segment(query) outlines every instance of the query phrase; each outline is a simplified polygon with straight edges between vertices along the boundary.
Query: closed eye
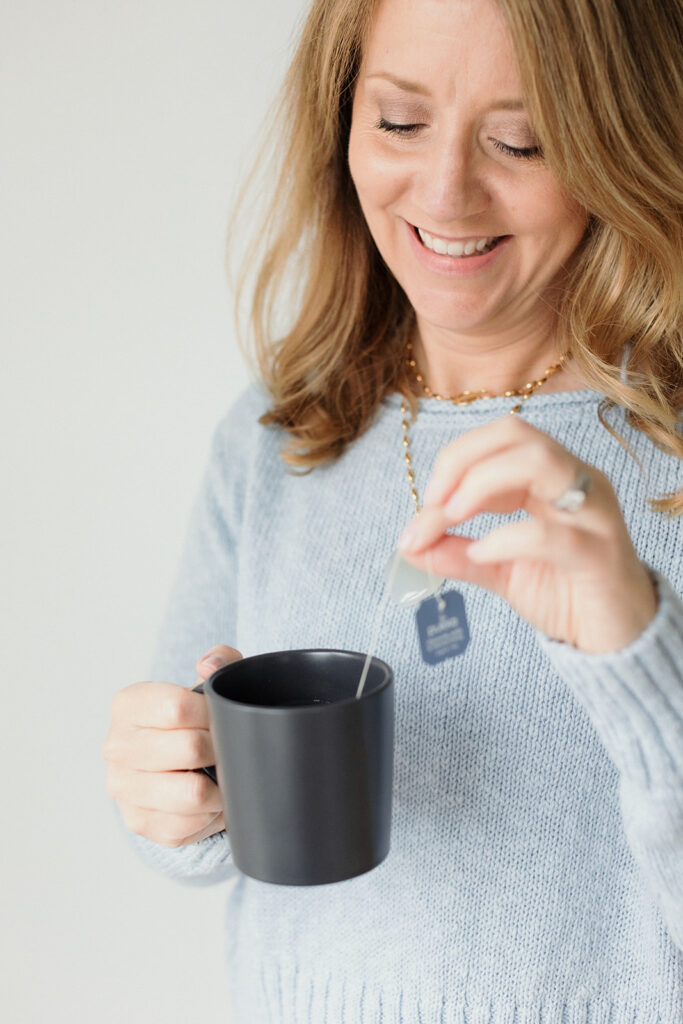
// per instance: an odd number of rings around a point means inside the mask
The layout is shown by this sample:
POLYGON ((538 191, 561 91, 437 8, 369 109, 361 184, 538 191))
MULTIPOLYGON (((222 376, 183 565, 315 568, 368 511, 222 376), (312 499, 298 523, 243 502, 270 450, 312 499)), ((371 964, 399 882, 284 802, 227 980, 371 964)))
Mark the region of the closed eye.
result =
POLYGON ((421 126, 418 124, 398 124, 389 122, 385 118, 380 117, 375 126, 377 129, 405 137, 408 137, 415 134, 421 126))
POLYGON ((490 138, 489 141, 498 149, 507 155, 520 159, 532 159, 538 157, 543 157, 542 148, 539 146, 520 148, 513 147, 496 139, 490 138))

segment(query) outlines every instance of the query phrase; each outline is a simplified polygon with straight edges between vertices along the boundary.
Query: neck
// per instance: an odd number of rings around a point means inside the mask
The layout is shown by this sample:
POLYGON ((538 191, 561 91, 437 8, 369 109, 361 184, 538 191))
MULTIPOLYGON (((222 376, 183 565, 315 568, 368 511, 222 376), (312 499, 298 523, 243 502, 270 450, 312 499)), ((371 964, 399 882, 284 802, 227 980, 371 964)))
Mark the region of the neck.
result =
MULTIPOLYGON (((448 396, 467 391, 477 392, 485 389, 492 395, 501 395, 507 390, 523 387, 527 382, 539 379, 562 355, 549 327, 532 334, 515 337, 456 337, 450 332, 417 328, 413 342, 413 357, 424 380, 433 393, 448 396)), ((545 392, 577 389, 584 386, 568 361, 549 377, 542 387, 545 392)))

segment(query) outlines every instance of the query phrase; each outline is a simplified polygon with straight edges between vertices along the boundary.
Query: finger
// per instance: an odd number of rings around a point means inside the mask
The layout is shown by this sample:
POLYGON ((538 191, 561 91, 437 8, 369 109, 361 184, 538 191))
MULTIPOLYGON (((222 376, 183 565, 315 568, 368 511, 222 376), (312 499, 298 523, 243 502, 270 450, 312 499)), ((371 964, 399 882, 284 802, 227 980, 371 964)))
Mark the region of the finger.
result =
POLYGON ((467 549, 475 542, 470 538, 445 535, 439 537, 428 549, 416 554, 406 554, 406 559, 417 567, 443 577, 470 582, 496 593, 503 593, 508 571, 506 566, 478 564, 468 558, 467 549))
POLYGON ((508 415, 461 435, 441 450, 436 460, 424 494, 423 505, 427 507, 444 502, 447 498, 459 485, 462 477, 469 466, 490 455, 510 448, 529 440, 532 436, 540 436, 552 441, 548 436, 517 417, 508 415))
POLYGON ((589 569, 601 563, 602 539, 591 532, 576 525, 568 525, 543 519, 531 518, 520 523, 508 524, 493 531, 481 540, 468 546, 467 557, 478 564, 504 563, 519 559, 537 560, 551 566, 570 569, 574 572, 589 569))
POLYGON ((403 530, 399 538, 397 545, 402 552, 408 552, 412 553, 423 548, 432 543, 449 528, 450 524, 447 514, 442 506, 423 507, 403 530))
POLYGON ((218 645, 213 647, 196 662, 196 670, 199 676, 198 682, 203 680, 225 665, 237 660, 241 660, 243 656, 238 650, 227 645, 218 645))
MULTIPOLYGON (((453 519, 446 512, 443 506, 431 506, 427 508, 423 508, 404 529, 399 538, 397 546, 407 557, 424 552, 429 548, 453 526, 453 519)), ((471 538, 463 538, 469 541, 471 538)))
POLYGON ((169 730, 133 727, 110 732, 103 749, 104 760, 127 767, 134 767, 139 770, 155 772, 181 770, 190 770, 216 764, 210 731, 202 729, 185 730, 181 729, 169 730))
MULTIPOLYGON (((440 536, 456 525, 456 519, 446 511, 446 507, 441 505, 435 505, 423 508, 403 530, 397 543, 398 548, 408 557, 423 551, 435 543, 440 536)), ((519 508, 520 504, 515 494, 507 494, 501 497, 494 497, 488 502, 486 512, 502 514, 511 512, 519 508)), ((418 562, 413 560, 413 564, 418 565, 418 562)))
POLYGON ((222 807, 219 788, 206 774, 192 771, 162 772, 146 772, 133 769, 119 768, 108 773, 107 788, 110 796, 121 806, 129 804, 146 809, 181 815, 218 812, 222 807))
POLYGON ((112 718, 114 722, 146 728, 155 728, 167 730, 178 729, 209 729, 208 709, 205 698, 180 685, 164 682, 147 681, 134 683, 124 688, 115 694, 112 704, 112 718))
POLYGON ((223 812, 220 812, 211 818, 207 825, 196 833, 191 833, 186 836, 184 840, 185 844, 198 842, 207 837, 220 831, 225 830, 226 826, 223 812))
POLYGON ((555 508, 554 503, 573 483, 579 470, 584 467, 590 474, 594 485, 589 500, 574 515, 580 515, 583 527, 598 526, 604 523, 605 509, 597 470, 584 464, 564 449, 548 446, 544 440, 534 439, 505 452, 489 457, 470 467, 465 473, 458 488, 445 504, 444 511, 453 523, 461 522, 481 512, 492 511, 494 502, 498 507, 507 500, 509 511, 522 507, 534 515, 564 517, 565 513, 555 508))
POLYGON ((194 815, 171 815, 167 813, 128 805, 121 812, 125 823, 132 832, 159 844, 170 847, 178 847, 190 841, 198 841, 206 833, 210 834, 225 828, 223 814, 205 813, 194 815))

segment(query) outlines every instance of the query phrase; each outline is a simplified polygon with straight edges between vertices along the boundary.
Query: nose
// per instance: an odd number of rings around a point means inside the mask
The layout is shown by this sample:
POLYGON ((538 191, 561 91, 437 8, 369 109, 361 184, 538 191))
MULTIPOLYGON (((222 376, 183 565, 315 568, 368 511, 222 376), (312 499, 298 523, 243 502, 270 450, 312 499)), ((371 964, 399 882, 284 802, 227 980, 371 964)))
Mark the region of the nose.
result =
POLYGON ((457 142, 451 138, 435 145, 422 154, 423 159, 416 180, 416 199, 420 207, 434 225, 459 223, 483 213, 489 204, 490 198, 486 185, 480 174, 478 155, 466 142, 457 142))

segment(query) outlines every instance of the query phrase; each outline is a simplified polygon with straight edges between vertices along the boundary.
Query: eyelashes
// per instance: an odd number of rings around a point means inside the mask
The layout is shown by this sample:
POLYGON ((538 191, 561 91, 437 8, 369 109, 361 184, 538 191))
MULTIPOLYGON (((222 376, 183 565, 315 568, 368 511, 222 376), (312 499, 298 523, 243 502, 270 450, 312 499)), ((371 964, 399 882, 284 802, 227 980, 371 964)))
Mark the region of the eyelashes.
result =
POLYGON ((494 147, 506 154, 516 158, 527 159, 537 158, 542 156, 542 150, 540 146, 520 148, 512 147, 499 140, 489 138, 494 147))
POLYGON ((381 117, 380 117, 375 127, 380 130, 399 135, 403 137, 409 137, 415 134, 421 125, 417 124, 398 124, 392 123, 381 117))
MULTIPOLYGON (((489 138, 495 148, 507 155, 517 159, 530 159, 539 158, 543 155, 541 146, 525 147, 513 147, 497 139, 489 138)), ((409 138, 417 134, 421 124, 399 124, 390 122, 381 116, 374 127, 378 130, 404 138, 409 138)))

